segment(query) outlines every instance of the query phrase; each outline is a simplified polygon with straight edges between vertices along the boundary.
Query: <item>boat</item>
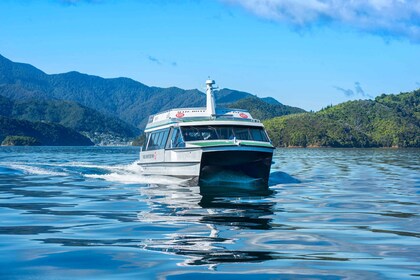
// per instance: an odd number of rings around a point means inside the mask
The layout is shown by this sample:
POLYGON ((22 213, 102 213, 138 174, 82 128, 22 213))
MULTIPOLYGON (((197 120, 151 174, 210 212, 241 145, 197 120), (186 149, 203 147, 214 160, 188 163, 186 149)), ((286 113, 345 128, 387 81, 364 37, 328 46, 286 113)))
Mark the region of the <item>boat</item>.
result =
POLYGON ((262 123, 258 120, 253 118, 248 111, 239 109, 221 108, 216 108, 214 96, 215 81, 209 78, 206 82, 206 107, 198 108, 177 108, 158 113, 149 117, 145 130, 145 141, 140 151, 140 159, 138 163, 144 175, 165 175, 198 180, 199 185, 209 185, 223 183, 221 182, 267 186, 274 148, 262 123))

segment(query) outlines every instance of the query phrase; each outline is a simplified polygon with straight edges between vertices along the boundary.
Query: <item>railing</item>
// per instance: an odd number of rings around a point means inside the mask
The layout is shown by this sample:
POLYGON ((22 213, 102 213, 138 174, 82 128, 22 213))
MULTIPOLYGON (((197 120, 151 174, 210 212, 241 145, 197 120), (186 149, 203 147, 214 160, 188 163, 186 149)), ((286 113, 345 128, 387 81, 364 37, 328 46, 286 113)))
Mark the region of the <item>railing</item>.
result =
MULTIPOLYGON (((188 119, 195 118, 199 118, 204 119, 206 118, 211 119, 215 119, 222 118, 240 120, 254 122, 260 122, 260 120, 256 119, 251 119, 235 118, 233 115, 229 114, 218 114, 220 115, 207 116, 209 117, 203 116, 195 116, 189 117, 187 116, 183 118, 190 118, 188 119)), ((177 108, 164 111, 149 116, 148 123, 152 123, 155 116, 160 115, 167 113, 181 111, 202 111, 206 109, 203 107, 198 107, 196 108, 177 108)), ((222 111, 225 111, 226 113, 234 111, 235 112, 244 112, 249 113, 248 111, 243 109, 229 108, 225 108, 221 109, 218 110, 222 111)))

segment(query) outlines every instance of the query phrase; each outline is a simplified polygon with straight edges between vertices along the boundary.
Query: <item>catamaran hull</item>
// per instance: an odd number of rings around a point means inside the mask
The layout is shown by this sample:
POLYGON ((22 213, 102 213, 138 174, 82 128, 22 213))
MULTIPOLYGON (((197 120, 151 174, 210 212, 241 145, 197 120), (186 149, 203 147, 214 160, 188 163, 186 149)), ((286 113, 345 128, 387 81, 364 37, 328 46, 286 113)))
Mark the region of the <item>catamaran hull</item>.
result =
POLYGON ((268 152, 258 151, 215 151, 203 153, 199 179, 200 185, 243 184, 264 185, 268 185, 268 181, 272 159, 272 151, 268 152))
POLYGON ((268 181, 272 159, 273 152, 273 148, 257 147, 229 147, 213 147, 198 149, 166 150, 163 154, 155 153, 155 157, 147 162, 140 162, 139 164, 144 174, 149 175, 158 175, 173 176, 183 178, 197 178, 200 185, 236 184, 249 183, 261 185, 268 185, 268 181))
POLYGON ((173 176, 183 178, 189 178, 198 177, 200 173, 200 162, 161 162, 159 163, 139 163, 139 165, 142 169, 142 173, 146 175, 158 175, 173 176))

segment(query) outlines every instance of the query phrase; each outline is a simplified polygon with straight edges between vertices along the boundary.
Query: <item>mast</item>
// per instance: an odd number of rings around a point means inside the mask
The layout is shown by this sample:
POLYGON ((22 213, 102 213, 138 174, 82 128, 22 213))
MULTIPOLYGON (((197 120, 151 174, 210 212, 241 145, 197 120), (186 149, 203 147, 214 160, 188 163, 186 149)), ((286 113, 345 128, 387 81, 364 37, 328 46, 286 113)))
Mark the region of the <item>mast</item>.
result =
POLYGON ((210 79, 206 80, 206 113, 210 116, 215 115, 216 113, 216 109, 213 92, 215 81, 210 79))

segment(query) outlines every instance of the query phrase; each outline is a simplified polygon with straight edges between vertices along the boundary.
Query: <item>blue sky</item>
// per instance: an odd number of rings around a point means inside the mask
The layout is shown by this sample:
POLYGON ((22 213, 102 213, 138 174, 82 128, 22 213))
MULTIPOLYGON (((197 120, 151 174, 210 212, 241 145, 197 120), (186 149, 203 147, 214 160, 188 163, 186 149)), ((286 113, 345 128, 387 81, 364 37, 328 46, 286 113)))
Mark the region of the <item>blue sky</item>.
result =
POLYGON ((383 93, 396 93, 420 88, 420 1, 408 0, 185 0, 89 0, 1 0, 0 5, 0 54, 14 61, 29 63, 50 74, 74 71, 105 77, 129 77, 147 85, 163 87, 175 86, 186 89, 203 89, 205 80, 209 75, 216 80, 219 86, 250 92, 261 97, 272 96, 284 104, 296 106, 309 110, 318 110, 330 104, 336 104, 347 100, 372 98, 383 93))

